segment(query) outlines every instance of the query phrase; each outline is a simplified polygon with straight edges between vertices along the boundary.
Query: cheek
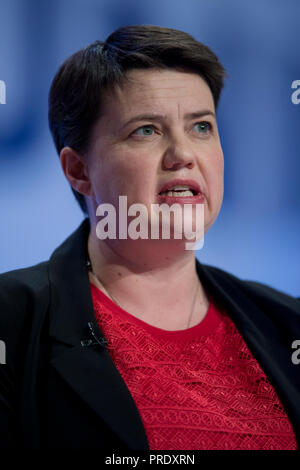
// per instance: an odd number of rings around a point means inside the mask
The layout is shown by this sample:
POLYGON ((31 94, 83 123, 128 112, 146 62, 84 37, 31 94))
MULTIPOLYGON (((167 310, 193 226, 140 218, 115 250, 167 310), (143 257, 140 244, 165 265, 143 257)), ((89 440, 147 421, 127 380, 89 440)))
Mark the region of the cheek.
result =
POLYGON ((210 170, 211 174, 213 174, 215 179, 222 180, 223 176, 224 168, 224 161, 222 149, 219 147, 213 152, 212 152, 210 160, 210 170))
POLYGON ((148 159, 139 155, 123 151, 122 153, 110 154, 109 158, 95 169, 94 182, 96 186, 99 197, 103 200, 116 202, 119 196, 124 195, 128 196, 128 202, 133 203, 137 201, 146 201, 153 190, 153 182, 155 170, 148 159))
POLYGON ((128 153, 124 152, 121 159, 114 167, 113 171, 119 175, 118 182, 118 186, 124 190, 124 194, 131 194, 134 199, 134 195, 140 199, 147 197, 147 194, 153 191, 153 185, 156 183, 157 171, 156 167, 154 163, 154 158, 152 158, 148 155, 143 155, 141 152, 137 153, 128 153))
POLYGON ((207 181, 209 188, 210 196, 214 198, 218 199, 222 197, 223 191, 224 164, 223 153, 219 150, 210 154, 210 158, 208 160, 208 164, 206 168, 207 172, 207 181))
POLYGON ((224 186, 224 162, 223 153, 221 152, 218 159, 216 163, 216 192, 218 201, 217 202, 218 206, 222 205, 224 186))

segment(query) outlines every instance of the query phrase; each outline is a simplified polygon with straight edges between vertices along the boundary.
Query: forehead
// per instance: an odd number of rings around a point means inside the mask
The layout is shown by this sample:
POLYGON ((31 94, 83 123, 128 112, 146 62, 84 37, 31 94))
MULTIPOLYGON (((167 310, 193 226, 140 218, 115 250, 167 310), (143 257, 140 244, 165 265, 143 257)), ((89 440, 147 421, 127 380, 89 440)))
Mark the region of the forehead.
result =
POLYGON ((126 77, 120 86, 115 86, 113 89, 106 92, 102 101, 102 111, 101 115, 107 117, 112 116, 126 119, 129 116, 136 112, 166 111, 166 112, 177 109, 180 114, 180 110, 185 113, 186 111, 193 112, 193 108, 197 110, 202 107, 210 110, 214 113, 214 103, 212 94, 208 85, 198 74, 191 72, 169 69, 143 69, 141 70, 132 70, 126 73, 126 77))

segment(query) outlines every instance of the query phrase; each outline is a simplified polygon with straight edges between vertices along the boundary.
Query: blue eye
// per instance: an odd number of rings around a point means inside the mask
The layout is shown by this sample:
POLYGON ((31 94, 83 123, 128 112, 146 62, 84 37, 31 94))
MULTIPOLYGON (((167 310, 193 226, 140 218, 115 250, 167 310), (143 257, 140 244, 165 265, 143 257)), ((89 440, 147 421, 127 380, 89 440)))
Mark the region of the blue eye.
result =
POLYGON ((201 133, 205 134, 209 132, 213 126, 208 122, 202 121, 204 122, 199 122, 194 125, 193 127, 198 126, 198 130, 200 134, 201 133))
POLYGON ((154 131, 154 130, 153 126, 149 125, 145 125, 137 129, 133 132, 133 134, 138 135, 145 136, 149 136, 153 135, 154 131))

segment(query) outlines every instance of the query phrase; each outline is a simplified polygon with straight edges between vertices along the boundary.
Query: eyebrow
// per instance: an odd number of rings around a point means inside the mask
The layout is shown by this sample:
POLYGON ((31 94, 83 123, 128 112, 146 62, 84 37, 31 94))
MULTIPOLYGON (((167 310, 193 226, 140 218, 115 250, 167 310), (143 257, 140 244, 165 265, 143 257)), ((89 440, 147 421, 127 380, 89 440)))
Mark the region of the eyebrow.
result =
MULTIPOLYGON (((126 122, 122 127, 123 128, 134 122, 141 121, 165 120, 167 119, 167 115, 151 114, 140 114, 138 115, 133 117, 127 121, 126 122)), ((185 114, 184 117, 185 120, 200 118, 204 117, 202 116, 210 115, 216 118, 216 115, 210 110, 200 110, 194 112, 185 114)))

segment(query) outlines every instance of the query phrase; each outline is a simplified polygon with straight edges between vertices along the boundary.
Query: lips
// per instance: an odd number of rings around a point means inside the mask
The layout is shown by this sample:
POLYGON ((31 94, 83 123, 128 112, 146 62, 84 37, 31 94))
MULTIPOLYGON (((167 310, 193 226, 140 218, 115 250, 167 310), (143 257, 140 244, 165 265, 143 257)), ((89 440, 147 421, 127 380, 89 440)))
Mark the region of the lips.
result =
POLYGON ((172 203, 187 204, 191 204, 204 203, 205 199, 205 195, 201 190, 200 186, 195 180, 179 179, 173 179, 164 184, 160 189, 158 196, 158 201, 161 203, 174 204, 172 203), (186 192, 184 191, 192 192, 192 195, 184 195, 186 192), (173 189, 177 187, 182 187, 182 189, 180 190, 173 189), (168 193, 168 191, 172 191, 172 194, 168 193), (183 195, 180 196, 181 190, 183 195))
POLYGON ((164 192, 170 190, 176 186, 184 186, 188 188, 193 192, 194 196, 198 196, 197 195, 202 192, 199 185, 195 180, 181 179, 174 179, 169 181, 162 186, 159 191, 159 195, 164 192))

